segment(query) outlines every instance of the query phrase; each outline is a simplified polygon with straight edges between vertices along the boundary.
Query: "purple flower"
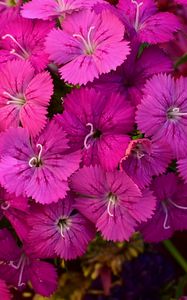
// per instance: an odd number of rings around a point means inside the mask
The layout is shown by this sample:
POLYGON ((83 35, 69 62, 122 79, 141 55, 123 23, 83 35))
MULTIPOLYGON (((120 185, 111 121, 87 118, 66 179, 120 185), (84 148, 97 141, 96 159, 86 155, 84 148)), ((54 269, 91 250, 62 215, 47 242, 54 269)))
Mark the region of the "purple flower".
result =
POLYGON ((93 1, 87 0, 33 0, 29 2, 24 4, 22 8, 22 12, 21 13, 23 17, 33 19, 37 18, 40 19, 46 20, 57 17, 64 18, 68 15, 78 11, 86 8, 90 8, 96 4, 96 3, 101 2, 102 4, 102 0, 91 0, 93 1))
POLYGON ((157 198, 157 205, 155 213, 152 218, 147 223, 140 225, 140 230, 143 234, 145 241, 150 242, 159 242, 163 240, 167 239, 171 237, 175 230, 182 230, 187 229, 186 221, 187 217, 187 186, 180 182, 175 174, 169 173, 169 174, 160 176, 154 179, 150 187, 150 189, 154 191, 154 193, 157 198))
POLYGON ((172 63, 170 59, 156 46, 151 46, 145 49, 139 58, 138 57, 139 44, 134 44, 132 48, 132 53, 128 57, 126 61, 119 67, 118 67, 116 71, 112 71, 108 74, 101 75, 98 79, 94 80, 92 85, 97 89, 101 90, 105 90, 105 92, 111 94, 112 92, 116 92, 122 94, 135 106, 140 103, 143 95, 143 88, 147 79, 148 79, 153 75, 157 73, 163 72, 167 72, 172 71, 172 63))
POLYGON ((51 264, 41 261, 37 258, 31 257, 22 249, 18 247, 15 241, 10 233, 7 229, 2 229, 0 232, 0 258, 1 262, 0 267, 0 276, 4 278, 8 284, 13 285, 19 289, 21 289, 25 286, 28 281, 31 281, 33 289, 38 293, 44 296, 49 296, 56 290, 57 284, 57 275, 54 268, 51 264))
POLYGON ((82 88, 78 90, 74 90, 71 94, 66 97, 64 107, 64 112, 56 118, 62 125, 63 129, 67 132, 71 147, 76 150, 83 148, 82 152, 83 154, 83 163, 86 165, 90 165, 101 164, 104 168, 109 169, 116 168, 119 162, 122 157, 130 139, 126 134, 133 129, 134 115, 133 109, 128 102, 124 100, 123 96, 117 94, 113 94, 109 97, 102 93, 98 93, 93 89, 82 88))
POLYGON ((115 70, 117 66, 121 65, 126 58, 130 51, 128 44, 123 38, 125 29, 123 25, 116 16, 106 9, 99 14, 89 10, 85 10, 67 17, 63 23, 63 30, 59 29, 53 29, 49 34, 46 41, 46 51, 49 55, 50 59, 59 65, 63 65, 60 69, 61 78, 70 83, 75 84, 85 84, 90 81, 93 81, 94 78, 98 78, 101 74, 110 72, 111 70, 115 70))
POLYGON ((73 210, 73 201, 70 195, 63 200, 59 200, 59 202, 54 204, 46 205, 37 205, 33 207, 30 212, 28 219, 29 224, 31 228, 29 235, 29 248, 40 257, 46 258, 47 257, 54 257, 58 256, 66 260, 73 259, 84 254, 87 248, 88 244, 94 237, 95 233, 95 229, 92 223, 79 213, 73 210))
POLYGON ((174 14, 167 12, 158 12, 156 5, 153 0, 119 0, 118 7, 121 12, 125 24, 129 29, 130 34, 132 38, 137 37, 140 42, 146 42, 152 44, 167 42, 174 39, 174 33, 180 29, 180 23, 178 19, 174 14))
POLYGON ((132 140, 129 145, 125 155, 121 162, 121 167, 132 179, 140 188, 144 188, 145 186, 150 184, 153 175, 158 175, 164 172, 172 159, 172 155, 170 147, 166 143, 162 142, 153 142, 150 140, 145 138, 143 139, 132 140))
POLYGON ((128 240, 135 231, 135 230, 139 222, 145 221, 152 216, 155 205, 155 199, 149 190, 144 190, 142 193, 138 187, 125 172, 114 171, 112 172, 107 172, 99 167, 84 167, 72 176, 72 181, 71 185, 74 191, 78 194, 75 206, 80 212, 95 223, 98 231, 101 231, 102 235, 106 240, 119 241, 128 240))
POLYGON ((5 300, 11 300, 11 298, 10 293, 6 284, 4 280, 0 279, 0 299, 5 300))
POLYGON ((36 136, 43 129, 47 122, 47 107, 49 103, 51 96, 53 92, 53 87, 52 80, 48 72, 43 72, 35 75, 35 70, 28 61, 12 60, 14 61, 9 61, 3 65, 0 74, 0 128, 5 129, 11 127, 17 127, 21 124, 24 128, 28 129, 28 131, 32 136, 36 136))
POLYGON ((155 140, 163 140, 167 142, 171 147, 176 158, 180 158, 184 156, 187 152, 187 141, 186 137, 187 133, 187 79, 182 77, 176 80, 169 75, 162 75, 156 75, 151 79, 147 82, 144 91, 145 95, 141 103, 138 107, 137 115, 136 119, 138 124, 139 129, 143 132, 148 136, 150 136, 155 140))
POLYGON ((32 64, 36 71, 41 71, 47 66, 48 62, 48 55, 44 51, 44 41, 46 36, 53 27, 55 23, 51 22, 38 20, 29 20, 19 17, 12 22, 7 23, 7 25, 3 27, 3 30, 1 31, 0 52, 0 61, 12 60, 13 59, 18 58, 21 60, 28 60, 32 64))
POLYGON ((13 193, 17 196, 23 195, 24 196, 31 197, 37 201, 35 202, 46 203, 57 202, 59 198, 63 198, 66 196, 66 192, 69 190, 67 180, 70 175, 78 169, 80 158, 80 151, 73 153, 66 153, 69 148, 67 144, 68 142, 63 131, 55 121, 49 123, 40 136, 36 139, 30 141, 30 137, 25 129, 21 128, 10 129, 1 135, 0 150, 0 155, 1 159, 0 164, 0 180, 2 185, 9 193, 13 193))

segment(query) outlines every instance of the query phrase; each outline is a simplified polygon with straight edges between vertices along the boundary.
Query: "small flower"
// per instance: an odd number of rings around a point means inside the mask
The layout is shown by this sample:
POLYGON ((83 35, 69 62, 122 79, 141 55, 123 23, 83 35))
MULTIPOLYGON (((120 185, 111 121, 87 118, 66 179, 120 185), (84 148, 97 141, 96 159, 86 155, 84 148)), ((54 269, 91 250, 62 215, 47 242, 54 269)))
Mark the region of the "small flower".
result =
POLYGON ((70 83, 75 85, 78 84, 85 84, 90 81, 93 81, 94 78, 98 78, 101 74, 110 72, 111 70, 115 70, 117 66, 121 65, 126 58, 130 51, 129 47, 127 42, 123 40, 124 34, 124 27, 117 17, 107 10, 103 11, 99 14, 89 10, 85 10, 74 14, 69 18, 67 17, 63 23, 63 30, 59 29, 53 29, 49 34, 46 41, 46 51, 49 55, 50 59, 59 65, 63 65, 60 69, 61 78, 70 83))
POLYGON ((187 186, 178 180, 177 176, 173 173, 168 173, 170 174, 160 176, 154 179, 151 184, 150 189, 154 191, 154 194, 157 198, 157 205, 155 213, 151 219, 144 224, 140 225, 140 230, 144 237, 145 241, 150 242, 159 242, 166 239, 170 238, 176 230, 183 230, 187 228, 186 224, 187 212, 187 186))
POLYGON ((95 232, 94 225, 78 212, 73 211, 73 201, 71 196, 67 196, 64 200, 59 200, 58 203, 47 205, 38 205, 33 208, 30 213, 28 220, 31 230, 29 234, 29 246, 36 255, 43 258, 60 256, 58 257, 62 258, 66 260, 73 259, 79 256, 83 255, 87 248, 89 242, 94 238, 95 232))
POLYGON ((138 107, 136 120, 138 124, 139 129, 154 140, 161 140, 167 142, 170 146, 174 153, 175 157, 180 158, 184 156, 187 152, 187 141, 186 137, 187 133, 187 82, 186 78, 182 77, 176 80, 169 75, 159 74, 161 75, 156 75, 151 79, 147 82, 144 91, 145 95, 141 103, 138 107))
POLYGON ((53 92, 53 85, 52 80, 48 72, 43 72, 35 75, 35 70, 28 61, 12 60, 14 61, 9 61, 3 65, 3 67, 0 73, 0 128, 5 129, 11 127, 17 127, 21 124, 32 136, 36 136, 43 129, 47 122, 47 107, 49 104, 50 99, 53 92))
POLYGON ((112 172, 107 172, 99 167, 84 167, 72 176, 71 188, 77 193, 77 196, 75 206, 80 212, 95 223, 98 231, 101 231, 102 235, 106 240, 119 241, 128 240, 135 231, 138 224, 146 220, 152 216, 155 205, 155 199, 150 191, 146 190, 141 193, 138 187, 125 172, 114 171, 112 172))
POLYGON ((64 112, 56 118, 63 128, 67 133, 67 136, 70 141, 71 148, 75 149, 75 150, 83 148, 82 152, 83 156, 83 163, 86 165, 91 165, 100 164, 105 168, 110 170, 116 168, 121 158, 122 157, 130 139, 127 134, 129 132, 133 129, 134 115, 134 110, 127 101, 124 100, 123 96, 116 94, 112 94, 106 97, 105 93, 98 93, 93 89, 82 88, 74 91, 64 99, 64 112))
POLYGON ((23 195, 24 196, 31 197, 37 201, 35 202, 46 203, 57 202, 61 197, 62 199, 66 196, 66 192, 69 190, 67 180, 70 175, 78 169, 80 160, 80 155, 79 151, 74 153, 67 153, 69 148, 67 144, 68 142, 62 129, 54 122, 50 122, 40 136, 36 140, 31 140, 26 130, 22 128, 9 129, 1 135, 0 155, 1 159, 0 164, 0 180, 3 186, 9 193, 13 193, 17 196, 23 195))
POLYGON ((0 55, 1 59, 5 61, 10 60, 17 58, 21 60, 25 60, 30 62, 37 72, 41 71, 47 66, 48 62, 48 55, 44 51, 44 42, 47 35, 52 28, 53 28, 54 24, 53 22, 37 20, 29 20, 19 17, 12 22, 8 22, 3 28, 1 32, 0 51, 0 55))
POLYGON ((158 175, 164 172, 172 159, 172 155, 170 147, 166 143, 162 142, 153 142, 150 140, 145 138, 143 139, 132 140, 127 148, 125 156, 121 160, 121 167, 132 179, 140 188, 144 188, 145 186, 150 184, 153 175, 158 175))

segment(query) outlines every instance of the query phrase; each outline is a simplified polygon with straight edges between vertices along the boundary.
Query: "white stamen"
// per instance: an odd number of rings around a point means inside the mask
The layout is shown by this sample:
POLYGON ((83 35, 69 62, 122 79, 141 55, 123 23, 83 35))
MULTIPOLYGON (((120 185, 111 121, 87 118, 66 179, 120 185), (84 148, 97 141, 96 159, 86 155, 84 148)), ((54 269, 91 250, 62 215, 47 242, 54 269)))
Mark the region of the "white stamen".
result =
POLYGON ((93 29, 94 31, 95 27, 96 26, 91 26, 89 29, 87 36, 87 40, 80 34, 73 34, 73 38, 74 37, 80 38, 83 42, 84 45, 86 49, 89 54, 93 53, 94 49, 93 50, 93 46, 91 42, 91 33, 93 29))
POLYGON ((7 34, 3 36, 2 39, 10 38, 22 51, 27 57, 28 55, 28 53, 27 52, 15 38, 10 34, 7 34))
POLYGON ((92 123, 87 123, 86 126, 90 126, 91 127, 90 132, 88 135, 87 134, 84 140, 84 146, 87 150, 88 149, 90 148, 90 144, 87 144, 89 138, 94 134, 94 130, 93 125, 92 123))
POLYGON ((7 7, 7 4, 5 2, 1 1, 0 0, 0 5, 2 5, 7 7))
POLYGON ((180 112, 180 109, 176 107, 174 108, 170 111, 169 110, 168 114, 170 117, 185 116, 187 115, 187 112, 180 112))
POLYGON ((110 214, 108 215, 112 217, 115 215, 112 213, 111 212, 110 208, 111 210, 111 205, 114 206, 116 201, 116 196, 112 194, 113 195, 109 196, 108 200, 109 200, 107 207, 107 213, 110 214))
POLYGON ((4 210, 8 210, 10 206, 10 203, 6 201, 1 204, 1 209, 4 210))
POLYGON ((137 152, 137 158, 140 159, 146 155, 138 151, 137 152))
POLYGON ((184 210, 187 210, 187 207, 178 205, 170 199, 168 199, 169 202, 177 208, 184 210))
POLYGON ((136 13, 135 22, 134 26, 136 31, 138 30, 139 22, 140 12, 140 8, 143 4, 143 2, 138 3, 137 1, 133 0, 131 0, 132 3, 136 5, 136 13))
POLYGON ((60 224, 60 233, 63 238, 65 238, 64 234, 63 233, 63 227, 61 223, 60 224))
POLYGON ((43 148, 44 147, 40 144, 35 145, 40 148, 40 149, 39 153, 37 157, 36 156, 32 157, 29 161, 29 165, 30 167, 34 167, 37 162, 41 160, 41 157, 43 148))
POLYGON ((17 265, 13 262, 15 261, 10 261, 9 265, 13 268, 17 270, 20 269, 19 279, 18 280, 18 286, 20 287, 26 284, 22 282, 23 273, 26 261, 26 258, 24 254, 22 254, 19 260, 17 265))
POLYGON ((5 91, 4 90, 3 95, 4 95, 11 99, 12 100, 7 101, 7 104, 15 104, 22 105, 26 102, 24 101, 26 100, 18 98, 5 91))
POLYGON ((163 225, 163 228, 166 230, 170 228, 169 224, 168 226, 167 224, 169 215, 168 214, 168 210, 165 204, 162 202, 162 205, 165 213, 165 217, 163 225))
POLYGON ((10 52, 10 54, 14 55, 23 60, 25 60, 25 58, 19 54, 15 52, 17 51, 14 49, 13 48, 10 52))

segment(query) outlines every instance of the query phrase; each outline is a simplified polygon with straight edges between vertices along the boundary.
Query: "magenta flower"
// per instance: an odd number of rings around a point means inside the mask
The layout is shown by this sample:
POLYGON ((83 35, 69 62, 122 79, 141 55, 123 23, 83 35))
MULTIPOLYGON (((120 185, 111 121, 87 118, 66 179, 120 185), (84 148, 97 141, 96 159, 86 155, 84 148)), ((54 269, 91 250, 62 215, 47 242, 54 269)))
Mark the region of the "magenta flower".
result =
POLYGON ((100 90, 105 90, 105 92, 110 94, 113 92, 119 93, 125 95, 126 99, 130 101, 135 106, 140 103, 143 95, 143 88, 147 79, 148 79, 153 75, 157 73, 164 72, 168 72, 172 71, 172 63, 170 59, 156 46, 151 46, 143 51, 142 55, 138 59, 137 57, 139 48, 139 44, 135 44, 132 49, 132 53, 128 56, 127 60, 119 67, 118 67, 116 71, 112 71, 108 74, 101 75, 98 80, 97 78, 91 85, 100 90))
POLYGON ((7 286, 4 280, 0 279, 0 299, 5 300, 11 300, 11 296, 7 286))
POLYGON ((152 218, 147 223, 140 225, 140 230, 143 234, 145 241, 150 242, 159 242, 163 240, 167 239, 171 237, 175 230, 182 230, 187 229, 186 221, 187 217, 187 186, 178 180, 177 176, 173 173, 168 173, 170 174, 160 176, 154 179, 150 187, 154 192, 157 198, 157 205, 155 213, 152 218))
POLYGON ((145 95, 141 103, 138 107, 137 115, 136 119, 138 124, 139 129, 143 132, 148 136, 150 136, 155 140, 163 140, 167 142, 171 147, 175 156, 175 157, 179 158, 184 156, 187 152, 187 141, 186 137, 187 133, 187 79, 182 77, 176 80, 169 75, 155 75, 152 79, 148 81, 145 87, 144 92, 145 95))
POLYGON ((28 20, 20 17, 12 22, 7 23, 7 25, 3 27, 3 30, 1 31, 0 52, 0 61, 12 60, 13 59, 18 58, 21 60, 28 60, 32 65, 36 71, 41 71, 47 66, 48 62, 48 55, 44 53, 44 43, 46 36, 53 27, 55 23, 51 22, 38 20, 28 20))
POLYGON ((73 259, 84 254, 87 248, 89 242, 94 238, 95 234, 95 229, 92 223, 83 216, 78 212, 74 212, 73 207, 73 202, 70 195, 63 200, 61 200, 57 203, 43 206, 39 205, 35 206, 33 210, 31 210, 30 215, 28 219, 31 230, 29 234, 29 247, 37 256, 45 258, 50 257, 54 257, 58 256, 66 260, 73 259))
POLYGON ((177 168, 180 175, 184 180, 187 184, 187 159, 185 155, 185 158, 179 160, 177 164, 178 165, 177 168))
POLYGON ((127 41, 123 40, 125 30, 123 25, 116 16, 106 9, 99 14, 89 10, 84 10, 69 17, 67 17, 63 23, 63 30, 57 29, 52 30, 49 34, 46 41, 46 51, 49 55, 50 59, 59 65, 63 65, 60 69, 61 78, 70 83, 75 84, 85 84, 90 81, 93 81, 94 78, 98 78, 101 74, 110 72, 111 70, 115 70, 117 66, 121 65, 126 58, 130 51, 127 41))
POLYGON ((125 24, 129 29, 130 34, 132 38, 137 37, 140 42, 146 42, 152 44, 167 42, 174 39, 174 33, 180 29, 180 23, 178 19, 174 14, 167 12, 159 12, 154 1, 155 0, 119 0, 118 7, 121 12, 125 24))
POLYGON ((129 145, 125 155, 121 162, 121 167, 131 178, 140 188, 144 188, 145 186, 150 184, 152 176, 161 174, 165 171, 172 159, 171 149, 166 143, 162 142, 153 142, 150 140, 145 138, 143 139, 132 140, 129 145))
POLYGON ((80 155, 79 151, 66 154, 69 148, 67 144, 68 142, 62 129, 54 122, 50 122, 40 136, 36 139, 30 141, 30 137, 25 129, 21 128, 10 129, 1 135, 0 155, 1 159, 0 164, 0 181, 2 185, 9 193, 13 193, 17 196, 24 195, 22 196, 32 197, 36 202, 45 203, 57 202, 61 197, 62 199, 66 196, 66 192, 69 190, 67 180, 70 175, 78 169, 80 160, 80 155))
POLYGON ((21 124, 32 136, 36 136, 43 129, 47 122, 47 107, 49 104, 51 96, 53 92, 53 85, 52 80, 48 72, 43 72, 35 75, 35 70, 28 61, 12 60, 14 61, 9 61, 5 64, 3 66, 0 73, 0 128, 5 129, 11 127, 17 127, 21 124))
POLYGON ((86 8, 91 8, 95 4, 98 2, 102 2, 102 0, 91 0, 93 1, 87 0, 33 0, 29 2, 24 4, 22 8, 22 12, 21 13, 23 17, 33 19, 37 18, 40 19, 47 20, 53 18, 60 17, 65 18, 65 16, 86 8))
POLYGON ((138 187, 125 172, 114 171, 112 172, 107 172, 99 167, 84 167, 72 176, 72 181, 71 185, 74 191, 78 194, 75 206, 80 212, 95 223, 97 230, 101 231, 102 235, 106 240, 119 241, 129 240, 129 239, 134 232, 139 222, 145 221, 152 216, 155 205, 155 199, 150 191, 146 190, 141 193, 140 189, 138 187))
POLYGON ((83 148, 82 152, 83 156, 83 163, 86 165, 90 165, 101 164, 104 168, 109 169, 116 168, 119 162, 122 157, 130 139, 126 134, 133 129, 134 117, 133 109, 128 102, 124 100, 123 96, 113 94, 109 97, 102 93, 98 93, 92 89, 83 88, 78 90, 74 90, 71 94, 66 97, 64 105, 64 112, 56 118, 60 123, 65 131, 67 132, 71 147, 76 150, 83 148))
POLYGON ((57 285, 57 275, 54 268, 51 264, 41 261, 38 259, 30 256, 22 249, 18 247, 15 241, 10 233, 7 229, 2 229, 0 232, 0 258, 1 262, 0 267, 0 276, 4 278, 8 284, 13 285, 19 289, 21 289, 25 286, 28 281, 31 281, 33 289, 35 290, 35 292, 47 297, 51 295, 56 289, 57 285))

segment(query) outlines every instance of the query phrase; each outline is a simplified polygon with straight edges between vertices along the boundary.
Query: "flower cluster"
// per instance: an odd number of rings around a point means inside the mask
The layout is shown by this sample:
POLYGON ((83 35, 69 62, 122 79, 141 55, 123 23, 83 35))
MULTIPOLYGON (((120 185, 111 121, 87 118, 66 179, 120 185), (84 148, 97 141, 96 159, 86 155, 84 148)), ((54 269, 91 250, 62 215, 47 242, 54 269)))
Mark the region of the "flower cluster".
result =
POLYGON ((184 34, 185 20, 181 12, 185 10, 186 1, 172 1, 174 6, 173 12, 159 10, 158 0, 119 0, 116 6, 104 0, 47 0, 15 1, 1 0, 0 5, 0 202, 0 218, 1 222, 0 237, 0 299, 9 300, 10 296, 7 285, 23 290, 29 280, 36 292, 44 296, 49 296, 55 291, 57 284, 57 273, 51 261, 55 258, 67 260, 74 259, 84 254, 97 232, 105 240, 117 242, 128 241, 135 232, 139 231, 147 242, 157 242, 169 238, 177 230, 187 229, 187 85, 185 66, 181 67, 187 47, 184 34), (54 109, 57 102, 59 109, 54 109))

